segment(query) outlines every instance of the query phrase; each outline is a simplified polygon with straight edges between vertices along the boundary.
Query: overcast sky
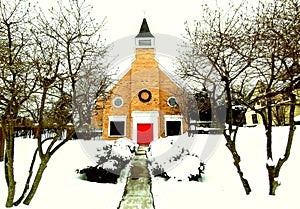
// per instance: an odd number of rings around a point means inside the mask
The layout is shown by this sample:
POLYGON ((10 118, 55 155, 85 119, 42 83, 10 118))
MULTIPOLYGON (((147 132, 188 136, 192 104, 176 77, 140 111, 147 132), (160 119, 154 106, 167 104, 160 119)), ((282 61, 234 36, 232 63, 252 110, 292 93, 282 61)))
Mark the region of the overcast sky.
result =
MULTIPOLYGON (((103 33, 103 38, 106 38, 106 44, 113 43, 114 45, 113 57, 116 53, 119 60, 124 60, 127 55, 134 55, 134 42, 128 44, 128 36, 134 36, 138 34, 143 18, 146 18, 151 32, 156 36, 156 50, 157 54, 161 52, 166 55, 176 57, 177 49, 174 38, 176 37, 182 40, 182 35, 185 34, 184 27, 184 22, 187 21, 192 25, 194 20, 199 20, 202 16, 202 5, 207 4, 212 7, 216 7, 216 0, 125 0, 86 0, 86 3, 93 6, 93 15, 100 23, 106 16, 106 24, 103 33), (158 34, 163 34, 171 36, 160 40, 158 34), (124 40, 126 46, 124 48, 124 40), (161 50, 157 48, 160 46, 161 50), (169 50, 167 52, 162 50, 169 50)), ((228 9, 228 2, 231 0, 218 0, 218 6, 227 11, 228 9)), ((162 60, 162 56, 159 61, 162 64, 170 70, 171 63, 167 60, 162 60)), ((130 66, 130 63, 124 62, 122 68, 118 60, 114 63, 119 66, 121 71, 125 70, 125 65, 130 66)), ((234 0, 235 3, 243 1, 243 0, 234 0)), ((244 0, 249 2, 254 0, 244 0)), ((39 0, 43 2, 48 0, 39 0)), ((129 39, 133 41, 133 37, 129 39)))
MULTIPOLYGON (((94 15, 99 21, 106 17, 107 17, 107 22, 104 35, 109 43, 130 35, 136 35, 139 31, 140 26, 144 17, 146 17, 149 27, 152 33, 166 34, 182 38, 182 34, 184 33, 184 22, 187 21, 192 23, 194 19, 199 19, 201 16, 201 6, 205 3, 211 5, 216 5, 215 0, 125 0, 88 0, 86 1, 94 7, 94 15)), ((219 0, 219 6, 224 8, 228 5, 227 0, 219 0)))
MULTIPOLYGON (((113 43, 115 52, 112 52, 113 56, 117 53, 118 58, 122 60, 128 55, 133 55, 134 42, 128 44, 125 39, 126 48, 124 45, 124 38, 128 40, 128 35, 129 36, 134 36, 138 34, 143 18, 146 18, 151 32, 156 36, 156 52, 161 52, 174 58, 175 57, 174 52, 178 53, 176 46, 174 38, 182 39, 185 34, 184 25, 185 21, 192 25, 194 20, 199 20, 202 16, 202 5, 207 4, 211 7, 216 8, 216 5, 228 12, 228 6, 229 0, 86 0, 86 3, 93 6, 92 16, 99 22, 106 18, 106 24, 103 32, 102 37, 106 39, 106 44, 113 43), (159 39, 158 33, 170 36, 169 38, 165 36, 163 39, 159 39), (157 48, 161 46, 161 50, 157 48), (169 50, 167 52, 162 50, 169 50)), ((42 0, 38 0, 45 9, 54 5, 56 1, 42 0)), ((231 0, 236 4, 243 1, 251 3, 258 0, 231 0)), ((129 38, 131 41, 135 41, 133 38, 129 38)), ((170 64, 165 64, 166 66, 170 64)))
MULTIPOLYGON (((192 25, 194 20, 199 20, 202 16, 202 5, 206 4, 213 8, 217 6, 228 12, 228 5, 230 1, 237 5, 241 2, 248 2, 250 5, 259 0, 85 0, 87 4, 93 6, 92 16, 100 23, 106 17, 106 24, 103 32, 103 36, 107 41, 108 44, 124 37, 138 34, 143 18, 146 18, 151 32, 154 34, 165 34, 175 36, 182 39, 182 35, 185 34, 184 27, 185 20, 192 25)), ((36 0, 39 2, 43 9, 47 9, 56 4, 56 0, 36 0)))

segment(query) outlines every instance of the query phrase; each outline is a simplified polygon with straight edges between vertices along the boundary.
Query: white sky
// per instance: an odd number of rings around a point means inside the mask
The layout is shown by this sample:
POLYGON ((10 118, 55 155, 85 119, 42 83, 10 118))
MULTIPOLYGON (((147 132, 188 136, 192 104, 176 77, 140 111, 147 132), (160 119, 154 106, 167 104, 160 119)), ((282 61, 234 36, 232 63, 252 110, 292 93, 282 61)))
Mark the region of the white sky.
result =
MULTIPOLYGON (((206 4, 212 7, 216 7, 216 3, 221 8, 227 11, 229 2, 234 2, 234 4, 238 4, 240 2, 248 2, 250 5, 259 0, 85 0, 87 4, 93 6, 92 16, 95 17, 98 22, 102 22, 105 17, 107 18, 103 33, 103 38, 105 38, 107 44, 117 41, 117 40, 128 36, 137 35, 144 17, 146 18, 151 32, 154 34, 162 34, 171 35, 181 39, 185 35, 184 24, 186 20, 191 26, 194 20, 200 20, 201 17, 202 5, 206 4)), ((55 0, 51 1, 47 0, 37 0, 42 8, 46 9, 56 4, 55 0)))
MULTIPOLYGON (((111 43, 129 36, 136 35, 138 34, 143 18, 146 17, 151 33, 154 34, 164 34, 174 36, 180 39, 182 39, 185 34, 185 28, 184 24, 187 20, 189 24, 193 24, 193 20, 200 20, 202 16, 201 12, 203 4, 207 4, 211 7, 216 7, 216 0, 125 0, 86 0, 87 3, 93 6, 93 11, 92 16, 95 17, 97 21, 101 22, 106 16, 107 22, 104 28, 103 35, 107 44, 111 43)), ((218 6, 226 11, 228 10, 228 4, 230 0, 218 0, 218 6)), ((172 60, 161 62, 164 60, 160 59, 159 62, 170 71, 172 71, 172 60)), ((131 66, 126 61, 122 64, 117 62, 118 67, 122 72, 128 68, 123 66, 131 66)), ((242 0, 233 0, 235 4, 242 1, 242 0)), ((249 2, 255 1, 257 0, 243 0, 249 2)), ((131 53, 135 53, 133 49, 131 53)))
MULTIPOLYGON (((119 40, 122 40, 129 36, 134 36, 138 34, 143 18, 146 17, 151 33, 157 37, 157 34, 163 34, 168 35, 182 39, 185 34, 185 28, 184 24, 187 20, 190 25, 192 25, 194 20, 200 20, 202 16, 201 12, 202 10, 202 5, 207 4, 211 7, 216 7, 216 3, 221 8, 227 11, 229 2, 232 1, 236 4, 243 1, 250 3, 258 0, 86 0, 86 3, 93 6, 92 15, 98 22, 102 22, 106 16, 106 24, 103 32, 102 37, 106 39, 106 44, 115 43, 119 40)), ((38 0, 45 9, 54 5, 57 1, 38 0)), ((120 50, 127 49, 134 53, 134 44, 131 50, 130 46, 117 49, 118 56, 121 54, 120 50)), ((172 45, 171 40, 161 41, 160 45, 166 44, 168 41, 172 45)), ((167 63, 163 66, 170 68, 170 63, 167 63)), ((158 49, 158 42, 156 45, 156 49, 158 49)), ((125 68, 123 66, 121 70, 122 72, 125 68)), ((164 49, 169 46, 163 46, 164 49)), ((127 50, 124 54, 128 54, 127 50)))
MULTIPOLYGON (((139 31, 143 18, 146 17, 151 33, 167 34, 181 38, 184 33, 184 22, 187 21, 191 23, 196 19, 200 20, 201 14, 201 5, 205 4, 215 5, 215 0, 138 0, 94 0, 88 0, 86 1, 94 7, 94 16, 100 21, 105 17, 107 17, 107 22, 104 35, 108 43, 113 42, 128 35, 136 35, 139 31)), ((219 0, 219 6, 223 8, 228 4, 228 0, 219 0)), ((252 1, 254 0, 247 0, 252 1)))

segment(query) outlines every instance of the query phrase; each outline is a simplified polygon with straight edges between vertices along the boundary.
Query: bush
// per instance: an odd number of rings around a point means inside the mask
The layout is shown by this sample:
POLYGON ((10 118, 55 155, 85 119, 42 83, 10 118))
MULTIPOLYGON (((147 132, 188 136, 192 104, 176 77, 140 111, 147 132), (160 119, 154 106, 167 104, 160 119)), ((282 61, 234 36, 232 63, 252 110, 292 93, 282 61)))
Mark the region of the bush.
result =
POLYGON ((112 183, 116 184, 119 177, 119 175, 117 175, 106 170, 101 167, 97 166, 91 167, 93 166, 90 166, 79 171, 77 168, 76 172, 79 174, 84 174, 86 180, 88 181, 100 183, 112 183))
POLYGON ((154 177, 160 177, 166 180, 170 179, 171 178, 165 171, 162 167, 162 166, 157 163, 155 163, 148 161, 149 166, 147 166, 151 168, 151 172, 154 177))
POLYGON ((114 141, 112 144, 105 144, 100 148, 96 150, 100 153, 95 156, 98 158, 96 167, 90 166, 81 170, 77 169, 76 172, 84 176, 80 179, 93 182, 104 183, 116 183, 120 175, 122 170, 126 167, 131 160, 134 155, 135 148, 134 146, 124 139, 114 141))
POLYGON ((159 177, 163 178, 167 180, 171 178, 178 179, 176 180, 181 181, 184 179, 191 181, 200 181, 202 182, 205 168, 205 164, 201 161, 199 156, 195 154, 189 153, 191 152, 187 149, 183 147, 178 147, 177 152, 175 152, 163 161, 162 162, 158 162, 154 159, 148 162, 149 166, 148 166, 151 172, 154 177, 159 177), (163 165, 169 166, 173 163, 175 162, 182 163, 183 160, 190 155, 189 161, 185 162, 184 163, 190 168, 187 168, 184 172, 180 172, 176 173, 173 172, 174 170, 171 172, 166 171, 163 165), (192 164, 191 162, 192 159, 192 164), (191 164, 186 164, 189 163, 191 164))
POLYGON ((194 175, 192 174, 188 177, 189 181, 201 181, 202 179, 202 174, 204 174, 205 166, 206 165, 202 162, 201 161, 199 168, 198 166, 198 171, 199 173, 194 175))

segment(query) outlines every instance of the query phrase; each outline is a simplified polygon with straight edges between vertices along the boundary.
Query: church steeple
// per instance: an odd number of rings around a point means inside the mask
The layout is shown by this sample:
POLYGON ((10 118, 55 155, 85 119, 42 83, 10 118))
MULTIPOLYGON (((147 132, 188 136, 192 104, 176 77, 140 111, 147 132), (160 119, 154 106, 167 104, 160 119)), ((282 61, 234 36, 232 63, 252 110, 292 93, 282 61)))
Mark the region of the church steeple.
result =
POLYGON ((146 18, 143 18, 142 24, 140 28, 139 34, 135 37, 136 41, 136 47, 139 48, 154 48, 154 37, 151 33, 149 29, 149 27, 146 18))
POLYGON ((148 26, 146 18, 143 18, 142 24, 138 35, 137 34, 136 38, 139 37, 154 37, 151 33, 149 29, 149 26, 148 26))

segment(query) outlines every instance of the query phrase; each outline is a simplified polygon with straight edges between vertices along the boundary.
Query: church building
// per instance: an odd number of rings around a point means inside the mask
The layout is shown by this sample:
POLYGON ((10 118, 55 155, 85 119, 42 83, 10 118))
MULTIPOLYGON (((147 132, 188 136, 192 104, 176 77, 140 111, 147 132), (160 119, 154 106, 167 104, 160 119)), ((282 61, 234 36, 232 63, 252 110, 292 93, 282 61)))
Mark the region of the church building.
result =
POLYGON ((150 31, 146 19, 144 18, 138 34, 135 38, 135 57, 128 71, 118 81, 111 89, 109 95, 109 99, 104 102, 99 99, 97 104, 103 107, 102 113, 96 114, 93 119, 94 123, 98 123, 98 127, 102 127, 102 136, 104 140, 113 140, 124 137, 131 139, 136 143, 141 144, 148 144, 152 141, 158 138, 168 136, 180 135, 187 130, 187 124, 184 118, 184 92, 165 71, 161 70, 158 62, 155 57, 155 38, 150 31))

